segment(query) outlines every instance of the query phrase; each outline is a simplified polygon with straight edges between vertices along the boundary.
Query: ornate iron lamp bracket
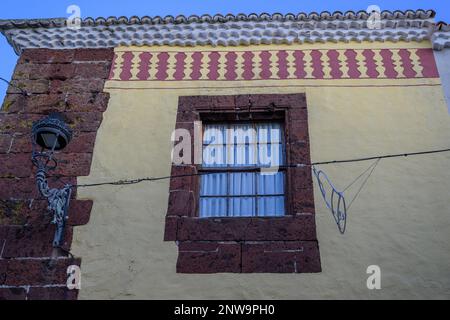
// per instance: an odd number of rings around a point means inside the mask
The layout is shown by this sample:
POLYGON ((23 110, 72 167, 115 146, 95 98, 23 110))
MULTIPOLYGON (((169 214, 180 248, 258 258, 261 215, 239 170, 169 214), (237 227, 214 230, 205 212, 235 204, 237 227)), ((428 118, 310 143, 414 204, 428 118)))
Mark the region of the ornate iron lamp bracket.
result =
POLYGON ((47 199, 48 205, 48 210, 53 213, 53 217, 52 224, 56 224, 56 229, 53 244, 54 247, 59 247, 63 244, 65 226, 68 219, 68 212, 70 201, 71 194, 72 190, 72 186, 67 184, 62 189, 50 188, 47 181, 46 177, 47 171, 45 167, 39 168, 36 175, 37 185, 41 195, 47 199))
POLYGON ((52 114, 48 117, 38 121, 33 124, 32 133, 32 142, 33 146, 32 161, 37 168, 36 179, 38 189, 41 195, 47 199, 48 205, 48 210, 53 213, 53 218, 52 223, 56 225, 56 229, 53 244, 54 247, 61 247, 63 243, 65 226, 68 219, 68 212, 72 189, 72 185, 66 184, 62 189, 50 188, 46 177, 49 171, 56 169, 58 163, 53 157, 55 151, 63 149, 70 141, 72 137, 72 132, 64 122, 60 116, 56 114, 52 114), (38 146, 42 147, 42 151, 37 151, 38 146))

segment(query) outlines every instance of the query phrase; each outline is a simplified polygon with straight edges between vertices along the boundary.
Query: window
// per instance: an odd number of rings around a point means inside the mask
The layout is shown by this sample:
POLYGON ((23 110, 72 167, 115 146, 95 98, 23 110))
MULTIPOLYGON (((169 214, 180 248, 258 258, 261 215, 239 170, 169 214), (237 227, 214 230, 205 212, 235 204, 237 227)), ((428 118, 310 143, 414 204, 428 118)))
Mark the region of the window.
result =
POLYGON ((258 216, 262 217, 275 216, 283 216, 285 212, 285 172, 279 166, 284 164, 284 137, 282 123, 272 122, 238 123, 223 124, 204 124, 203 145, 203 162, 201 167, 200 198, 199 217, 245 217, 258 216), (262 172, 261 168, 273 167, 276 171, 262 172))
POLYGON ((290 167, 284 165, 290 163, 311 163, 310 154, 306 95, 302 93, 288 94, 260 94, 221 96, 180 96, 175 128, 188 130, 194 138, 200 136, 200 142, 191 138, 191 164, 172 165, 168 204, 164 236, 165 241, 176 241, 178 245, 178 258, 176 267, 177 273, 197 273, 204 274, 230 272, 235 273, 300 273, 321 271, 320 255, 316 232, 314 199, 312 175, 309 167, 290 167), (268 167, 277 174, 261 174, 267 172, 268 167), (203 131, 199 131, 198 122, 202 122, 203 131))

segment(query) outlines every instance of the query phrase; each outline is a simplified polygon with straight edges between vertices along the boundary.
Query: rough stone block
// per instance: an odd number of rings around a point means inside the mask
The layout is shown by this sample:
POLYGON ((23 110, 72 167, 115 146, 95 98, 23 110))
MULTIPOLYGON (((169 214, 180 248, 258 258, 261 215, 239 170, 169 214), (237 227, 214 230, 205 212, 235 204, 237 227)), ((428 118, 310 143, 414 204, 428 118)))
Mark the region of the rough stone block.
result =
POLYGON ((228 272, 237 273, 241 271, 241 248, 240 244, 234 243, 187 243, 181 242, 179 248, 179 254, 177 264, 177 273, 219 273, 228 272))

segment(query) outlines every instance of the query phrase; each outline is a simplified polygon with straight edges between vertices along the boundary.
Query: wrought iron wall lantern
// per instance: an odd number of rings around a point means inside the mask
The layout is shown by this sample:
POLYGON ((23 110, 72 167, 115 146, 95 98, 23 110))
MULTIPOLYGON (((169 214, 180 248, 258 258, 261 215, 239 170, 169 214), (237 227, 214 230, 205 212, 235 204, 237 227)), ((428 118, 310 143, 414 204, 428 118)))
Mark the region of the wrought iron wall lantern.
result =
POLYGON ((37 168, 36 179, 38 188, 41 195, 47 199, 48 205, 48 210, 53 213, 53 218, 52 223, 56 225, 56 229, 53 244, 55 248, 61 247, 64 237, 64 231, 68 215, 68 211, 72 189, 72 185, 65 185, 62 189, 50 188, 46 177, 49 172, 55 170, 58 164, 54 156, 55 152, 64 149, 68 144, 72 137, 72 132, 63 119, 62 116, 56 113, 52 113, 47 117, 33 123, 32 130, 32 162, 37 168))

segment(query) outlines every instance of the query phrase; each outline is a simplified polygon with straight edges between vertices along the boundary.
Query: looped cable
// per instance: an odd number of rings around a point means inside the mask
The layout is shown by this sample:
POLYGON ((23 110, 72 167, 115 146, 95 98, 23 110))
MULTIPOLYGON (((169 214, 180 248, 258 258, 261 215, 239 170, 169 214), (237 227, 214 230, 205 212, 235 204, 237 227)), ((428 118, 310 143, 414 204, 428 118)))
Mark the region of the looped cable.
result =
POLYGON ((322 170, 319 170, 313 165, 313 172, 315 176, 323 198, 329 210, 331 211, 340 232, 344 235, 346 228, 347 212, 361 192, 370 177, 381 160, 381 158, 379 158, 357 177, 346 187, 340 192, 332 183, 328 177, 322 170), (355 195, 350 202, 348 206, 347 205, 344 193, 359 180, 365 175, 366 176, 355 195), (328 195, 324 186, 325 181, 331 190, 331 196, 328 195))
POLYGON ((345 198, 343 192, 338 190, 332 183, 326 174, 321 170, 317 170, 316 167, 313 167, 313 172, 315 176, 321 192, 323 198, 326 205, 331 212, 341 234, 345 234, 347 215, 347 208, 345 198), (326 190, 324 186, 324 181, 328 184, 331 190, 331 195, 329 201, 326 190))

